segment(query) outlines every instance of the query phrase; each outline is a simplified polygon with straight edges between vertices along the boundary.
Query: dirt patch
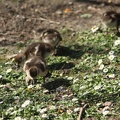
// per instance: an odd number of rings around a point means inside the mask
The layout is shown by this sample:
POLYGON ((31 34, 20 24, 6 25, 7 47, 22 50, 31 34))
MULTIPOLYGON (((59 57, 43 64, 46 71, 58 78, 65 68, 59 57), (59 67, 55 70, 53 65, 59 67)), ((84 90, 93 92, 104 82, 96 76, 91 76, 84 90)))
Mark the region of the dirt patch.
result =
POLYGON ((82 31, 88 29, 90 29, 93 25, 97 25, 99 24, 101 19, 100 18, 102 13, 107 9, 113 9, 118 10, 120 4, 119 0, 91 0, 70 0, 66 1, 62 0, 57 1, 55 0, 48 1, 40 0, 41 1, 35 0, 28 0, 30 1, 25 0, 21 0, 17 1, 18 0, 11 0, 13 1, 5 0, 7 1, 2 0, 0 4, 1 11, 0 12, 0 44, 1 46, 10 45, 17 42, 22 41, 27 41, 33 39, 39 39, 40 34, 43 29, 48 28, 54 28, 59 30, 63 28, 67 28, 72 30, 75 31, 82 31))

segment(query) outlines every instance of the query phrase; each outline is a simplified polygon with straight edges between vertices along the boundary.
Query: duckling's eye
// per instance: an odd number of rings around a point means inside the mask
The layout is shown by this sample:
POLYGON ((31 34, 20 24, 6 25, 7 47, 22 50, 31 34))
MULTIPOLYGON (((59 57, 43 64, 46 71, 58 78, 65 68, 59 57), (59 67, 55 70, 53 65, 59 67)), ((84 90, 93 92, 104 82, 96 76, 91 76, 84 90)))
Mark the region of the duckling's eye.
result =
POLYGON ((47 50, 47 52, 50 52, 51 51, 48 47, 47 50))

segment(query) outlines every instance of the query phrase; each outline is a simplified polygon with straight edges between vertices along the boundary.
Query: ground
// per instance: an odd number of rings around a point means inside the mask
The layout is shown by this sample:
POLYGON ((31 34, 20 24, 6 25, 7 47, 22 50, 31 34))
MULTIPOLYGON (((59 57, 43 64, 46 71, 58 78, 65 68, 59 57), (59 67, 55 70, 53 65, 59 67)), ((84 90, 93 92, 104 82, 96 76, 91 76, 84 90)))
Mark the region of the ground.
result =
POLYGON ((114 1, 110 0, 109 1, 105 0, 97 0, 93 1, 89 0, 75 0, 68 0, 66 1, 62 0, 56 1, 58 0, 52 0, 48 2, 41 0, 39 1, 35 0, 35 1, 31 0, 27 1, 28 0, 19 0, 19 2, 17 2, 17 0, 8 1, 10 0, 3 1, 5 0, 1 0, 0 7, 1 8, 0 15, 0 44, 1 46, 5 46, 19 41, 28 41, 31 39, 39 39, 40 32, 44 29, 47 28, 54 28, 59 30, 59 31, 64 28, 71 29, 69 30, 76 31, 81 31, 91 29, 91 27, 95 25, 99 26, 100 24, 101 19, 100 19, 102 14, 104 11, 113 9, 114 10, 119 10, 119 0, 114 1))
POLYGON ((102 13, 107 10, 117 10, 119 13, 120 1, 118 0, 48 0, 50 1, 42 0, 1 0, 0 7, 0 77, 0 106, 0 119, 8 119, 12 120, 17 117, 20 117, 32 120, 41 120, 42 116, 47 114, 47 118, 43 118, 43 120, 76 120, 80 114, 79 113, 79 108, 83 108, 86 104, 85 111, 83 110, 81 117, 85 120, 119 120, 120 102, 120 53, 119 42, 115 47, 114 45, 117 40, 120 41, 113 31, 110 31, 111 34, 109 34, 105 31, 97 31, 94 33, 90 30, 94 25, 98 26, 100 25, 102 13), (7 57, 22 50, 27 45, 32 41, 39 41, 40 33, 47 28, 54 28, 58 30, 61 34, 63 39, 58 48, 56 56, 50 56, 47 60, 48 68, 51 74, 50 78, 46 79, 46 83, 43 82, 43 78, 38 77, 38 81, 37 85, 33 86, 26 86, 24 81, 25 77, 25 73, 21 69, 17 69, 15 64, 13 60, 7 57), (102 64, 97 62, 102 59, 102 64), (104 65, 104 69, 101 69, 101 65, 104 65), (104 115, 107 111, 110 114, 104 115), (29 102, 25 105, 26 101, 29 102))

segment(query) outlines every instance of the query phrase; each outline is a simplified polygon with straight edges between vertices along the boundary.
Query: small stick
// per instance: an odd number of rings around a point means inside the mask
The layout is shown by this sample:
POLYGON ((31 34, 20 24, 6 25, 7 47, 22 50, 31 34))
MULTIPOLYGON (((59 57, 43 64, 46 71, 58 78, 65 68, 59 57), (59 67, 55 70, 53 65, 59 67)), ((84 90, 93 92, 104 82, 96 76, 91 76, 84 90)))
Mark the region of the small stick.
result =
POLYGON ((80 108, 79 117, 78 115, 78 120, 82 120, 82 115, 84 110, 88 104, 84 104, 84 106, 80 108))
POLYGON ((51 19, 47 19, 42 17, 35 18, 31 18, 27 17, 27 19, 33 19, 37 20, 48 21, 48 22, 53 23, 60 24, 60 22, 52 21, 51 19))
POLYGON ((7 59, 11 59, 17 56, 17 54, 12 54, 14 55, 10 55, 6 56, 7 59))

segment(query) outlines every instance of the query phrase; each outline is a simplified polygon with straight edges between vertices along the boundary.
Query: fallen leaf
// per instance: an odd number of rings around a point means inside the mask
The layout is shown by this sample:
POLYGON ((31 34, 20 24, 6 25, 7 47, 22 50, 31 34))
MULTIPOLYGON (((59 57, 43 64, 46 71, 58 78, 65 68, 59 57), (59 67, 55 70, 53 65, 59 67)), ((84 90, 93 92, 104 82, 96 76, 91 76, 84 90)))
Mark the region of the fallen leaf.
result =
POLYGON ((68 8, 67 7, 64 11, 64 13, 68 13, 72 11, 68 8))

